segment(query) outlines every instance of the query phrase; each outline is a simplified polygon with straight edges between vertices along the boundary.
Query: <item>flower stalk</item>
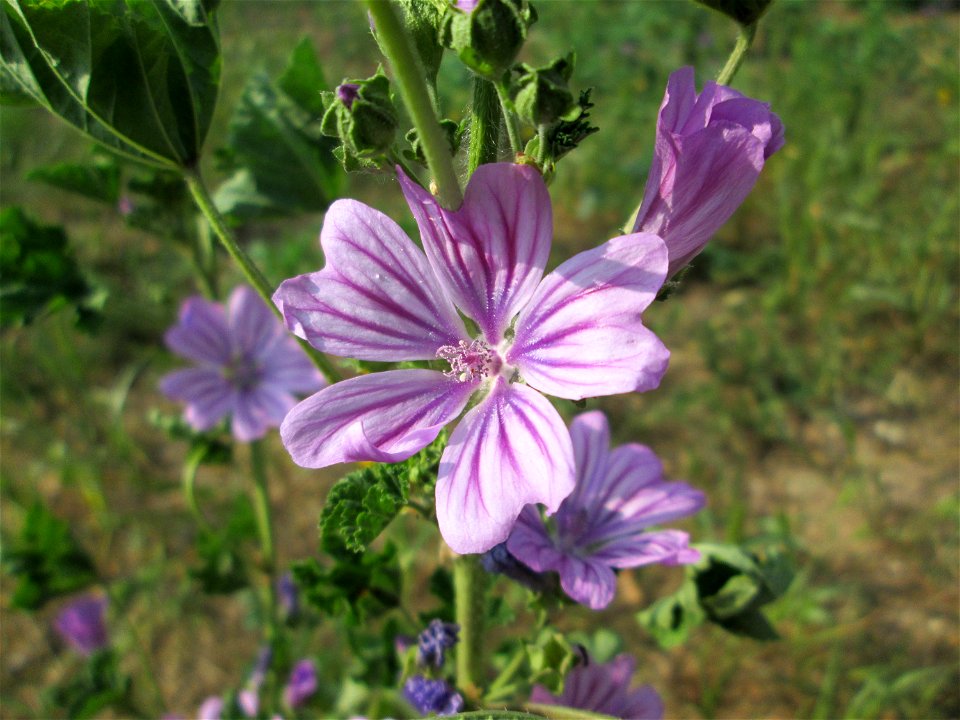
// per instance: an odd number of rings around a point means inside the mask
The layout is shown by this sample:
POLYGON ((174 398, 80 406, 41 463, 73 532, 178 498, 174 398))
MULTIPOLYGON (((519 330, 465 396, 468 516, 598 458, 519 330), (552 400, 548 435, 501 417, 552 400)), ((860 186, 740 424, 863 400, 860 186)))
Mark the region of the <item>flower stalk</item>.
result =
POLYGON ((381 47, 390 65, 404 103, 418 133, 427 162, 436 184, 439 201, 445 208, 456 209, 461 205, 463 198, 446 139, 438 120, 422 65, 415 51, 411 40, 393 5, 387 0, 366 0, 367 7, 376 27, 381 47))
POLYGON ((485 660, 483 638, 485 617, 486 575, 475 555, 463 555, 457 557, 454 562, 455 619, 459 626, 459 641, 456 654, 456 671, 457 685, 469 701, 477 702, 481 693, 481 685, 485 660))
POLYGON ((497 161, 497 148, 500 130, 501 111, 497 91, 491 82, 478 76, 474 79, 473 100, 468 161, 468 173, 472 174, 479 165, 497 161))
POLYGON ((742 63, 755 37, 757 29, 758 22, 756 21, 748 25, 739 25, 739 31, 736 43, 725 65, 717 77, 717 83, 723 85, 729 85, 742 63))

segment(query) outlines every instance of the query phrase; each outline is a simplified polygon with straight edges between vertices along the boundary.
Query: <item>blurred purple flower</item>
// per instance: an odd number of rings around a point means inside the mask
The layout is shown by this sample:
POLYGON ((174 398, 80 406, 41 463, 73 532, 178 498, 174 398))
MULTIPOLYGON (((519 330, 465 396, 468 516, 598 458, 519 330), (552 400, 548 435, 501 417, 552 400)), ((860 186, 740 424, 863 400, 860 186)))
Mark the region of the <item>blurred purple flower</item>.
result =
POLYGON ((574 668, 566 677, 562 694, 557 697, 538 684, 534 686, 530 698, 531 703, 558 705, 590 711, 628 720, 660 720, 664 714, 664 705, 659 695, 649 684, 632 691, 628 688, 635 668, 635 659, 623 653, 607 664, 590 664, 574 668))
POLYGON ((54 627, 62 638, 76 650, 85 656, 108 645, 108 638, 104 615, 109 602, 105 597, 94 595, 86 595, 73 600, 62 609, 54 621, 54 627))
POLYGON ((272 649, 268 646, 264 646, 259 652, 252 671, 243 689, 238 693, 237 703, 246 717, 256 717, 259 710, 259 696, 260 690, 266 678, 272 658, 272 649))
POLYGON ((462 709, 464 702, 462 696, 446 682, 439 679, 433 680, 419 675, 408 678, 402 691, 404 696, 417 712, 422 714, 435 713, 441 716, 454 715, 462 709))
POLYGON ((547 575, 535 572, 512 555, 507 548, 506 541, 493 547, 480 557, 480 561, 485 571, 491 574, 502 574, 520 584, 534 591, 541 592, 547 591, 551 584, 547 575))
POLYGON ((288 412, 297 402, 293 394, 313 392, 326 383, 293 338, 252 289, 241 284, 232 292, 226 306, 198 297, 189 298, 182 304, 178 323, 165 334, 166 345, 175 353, 197 363, 197 367, 175 371, 162 378, 160 388, 167 396, 187 403, 185 419, 196 431, 208 430, 228 415, 232 415, 232 432, 237 439, 244 442, 262 437, 270 427, 278 426, 288 412))
POLYGON ((359 84, 353 83, 344 83, 336 87, 336 97, 347 109, 351 109, 354 102, 359 97, 359 84))
POLYGON ((290 572, 286 572, 277 581, 277 593, 279 604, 284 616, 288 619, 293 619, 299 614, 299 595, 298 588, 290 572))
POLYGON ((215 696, 210 696, 201 704, 197 714, 198 720, 221 720, 222 715, 225 703, 221 697, 215 696))
POLYGON ((128 195, 124 194, 119 199, 117 203, 117 210, 120 215, 124 217, 127 217, 133 213, 135 209, 135 206, 132 198, 128 195))
POLYGON ((439 668, 444 664, 445 656, 445 650, 454 647, 458 641, 459 625, 454 623, 447 623, 437 619, 433 619, 428 626, 418 637, 418 648, 417 661, 422 666, 432 665, 439 668))
POLYGON ((755 184, 767 158, 784 146, 784 132, 780 119, 770 109, 768 104, 751 99, 728 87, 708 82, 700 94, 696 93, 693 68, 685 66, 670 76, 658 120, 655 151, 642 203, 633 230, 654 233, 665 239, 669 252, 669 278, 701 251, 710 238, 741 204, 755 184))
POLYGON ((295 709, 306 703, 317 691, 318 685, 316 666, 313 660, 308 658, 299 661, 294 667, 289 677, 287 685, 284 690, 284 701, 289 708, 295 709))
POLYGON ((473 12, 480 0, 457 0, 454 4, 457 9, 468 14, 473 12))
POLYGON ((507 542, 508 552, 537 572, 557 571, 564 592, 578 602, 596 610, 606 607, 613 598, 617 581, 612 568, 630 568, 653 563, 671 564, 691 563, 699 559, 699 553, 688 546, 688 534, 677 530, 645 531, 648 527, 690 515, 705 505, 705 494, 684 483, 664 481, 662 464, 650 449, 638 444, 627 444, 611 450, 607 419, 600 411, 594 411, 576 416, 570 427, 577 467, 577 483, 574 491, 565 501, 547 526, 534 506, 525 508, 507 542))
POLYGON ((323 352, 375 361, 446 360, 450 370, 404 369, 364 375, 335 384, 300 403, 281 424, 281 438, 296 463, 312 469, 352 461, 399 462, 435 440, 441 428, 459 416, 477 391, 483 397, 461 420, 442 455, 436 489, 436 510, 443 539, 457 553, 481 553, 506 539, 523 505, 540 502, 552 513, 573 488, 574 468, 569 435, 559 415, 542 393, 572 399, 653 389, 666 370, 669 352, 641 322, 641 314, 662 286, 667 266, 666 248, 658 236, 644 233, 618 237, 570 259, 543 278, 552 236, 551 204, 543 179, 533 167, 490 163, 479 167, 470 179, 460 210, 441 209, 435 198, 399 172, 401 186, 419 226, 425 254, 418 249, 392 219, 361 203, 343 199, 329 206, 320 236, 327 264, 324 270, 284 281, 274 297, 291 329, 323 352), (469 336, 456 308, 477 323, 479 337, 469 336))

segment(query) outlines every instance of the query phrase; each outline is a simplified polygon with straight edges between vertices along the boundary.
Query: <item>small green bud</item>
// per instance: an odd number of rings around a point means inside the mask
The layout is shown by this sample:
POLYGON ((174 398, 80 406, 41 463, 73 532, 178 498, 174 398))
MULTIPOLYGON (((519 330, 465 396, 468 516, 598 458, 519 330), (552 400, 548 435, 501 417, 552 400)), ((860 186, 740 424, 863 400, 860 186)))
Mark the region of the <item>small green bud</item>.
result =
POLYGON ((390 96, 389 80, 379 69, 377 74, 365 80, 347 80, 340 84, 333 93, 324 93, 325 113, 321 123, 321 132, 330 136, 339 137, 345 149, 358 158, 368 158, 386 153, 392 147, 398 125, 397 113, 390 96))
POLYGON ((536 13, 526 0, 483 0, 471 1, 460 0, 456 7, 449 10, 444 22, 443 35, 444 43, 455 51, 464 63, 477 73, 496 82, 500 81, 515 59, 526 38, 528 28, 536 19, 536 13))
MULTIPOLYGON (((435 85, 444 49, 440 39, 447 3, 442 0, 395 0, 401 12, 401 18, 414 42, 415 48, 423 66, 426 78, 431 85, 435 85)), ((376 29, 374 25, 374 36, 380 44, 376 29)))
POLYGON ((541 68, 533 68, 527 65, 521 65, 522 74, 516 82, 517 91, 514 100, 515 107, 520 117, 534 126, 551 125, 578 109, 568 85, 574 67, 575 55, 571 53, 565 57, 557 59, 549 65, 541 68))
POLYGON ((773 0, 696 0, 698 3, 722 13, 744 26, 752 25, 762 16, 773 0))

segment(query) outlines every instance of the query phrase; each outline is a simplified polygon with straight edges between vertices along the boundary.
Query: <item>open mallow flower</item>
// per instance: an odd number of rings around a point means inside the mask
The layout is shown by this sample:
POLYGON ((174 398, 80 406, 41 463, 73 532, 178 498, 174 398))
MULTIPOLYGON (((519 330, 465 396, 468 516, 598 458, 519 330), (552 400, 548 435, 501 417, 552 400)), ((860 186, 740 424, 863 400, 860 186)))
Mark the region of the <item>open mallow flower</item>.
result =
POLYGON ((533 167, 492 163, 478 168, 469 182, 460 210, 441 209, 435 198, 400 173, 401 186, 420 229, 424 251, 420 250, 389 217, 359 202, 341 199, 329 207, 320 236, 327 263, 323 270, 284 281, 274 296, 290 328, 322 352, 372 361, 432 361, 434 369, 399 369, 356 377, 325 388, 294 408, 281 425, 281 438, 296 463, 313 468, 354 461, 398 462, 424 448, 477 398, 453 432, 441 458, 436 489, 436 511, 442 536, 455 553, 482 553, 506 538, 523 506, 538 502, 553 513, 574 487, 573 447, 562 419, 542 393, 569 399, 655 389, 667 367, 669 352, 640 319, 665 279, 668 253, 660 237, 644 232, 618 237, 574 257, 543 278, 552 236, 551 204, 543 179, 533 167), (457 309, 476 327, 469 332, 457 309))
POLYGON ((700 556, 689 544, 689 534, 676 530, 647 530, 653 526, 693 514, 705 505, 705 494, 685 483, 664 481, 662 464, 648 447, 631 443, 610 450, 609 426, 604 413, 594 411, 578 415, 569 426, 574 449, 577 477, 576 487, 554 516, 545 521, 534 506, 524 508, 507 542, 509 553, 536 572, 558 572, 563 591, 574 600, 595 610, 604 608, 612 601, 616 587, 614 568, 631 568, 654 563, 673 565, 696 562, 700 556))
POLYGON ((556 705, 584 710, 626 720, 660 720, 664 715, 664 705, 656 690, 647 684, 631 691, 630 686, 636 663, 632 656, 623 653, 608 663, 588 663, 574 668, 565 679, 563 693, 557 697, 541 685, 534 685, 529 702, 548 705, 556 705))
POLYGON ((701 93, 697 95, 693 67, 684 67, 671 74, 659 114, 654 155, 642 204, 633 227, 635 232, 643 231, 655 233, 664 239, 669 251, 669 277, 686 265, 702 250, 712 235, 727 221, 753 188, 767 159, 784 145, 784 131, 781 121, 766 103, 749 98, 728 87, 708 81, 701 93))
POLYGON ((278 426, 297 401, 295 395, 314 392, 326 382, 294 339, 251 287, 241 285, 234 289, 225 305, 196 296, 185 301, 181 307, 178 323, 167 331, 164 341, 173 352, 196 363, 196 367, 175 371, 161 378, 160 389, 166 396, 186 403, 185 420, 197 431, 209 430, 227 416, 231 417, 231 432, 238 441, 246 442, 261 438, 269 428, 278 426))

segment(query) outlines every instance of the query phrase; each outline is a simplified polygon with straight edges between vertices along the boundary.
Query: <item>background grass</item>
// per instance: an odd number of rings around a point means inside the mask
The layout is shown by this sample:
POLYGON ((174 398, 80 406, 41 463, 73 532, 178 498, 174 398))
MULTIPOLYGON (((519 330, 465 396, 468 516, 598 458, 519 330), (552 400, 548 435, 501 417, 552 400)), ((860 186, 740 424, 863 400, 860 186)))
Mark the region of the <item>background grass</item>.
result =
MULTIPOLYGON (((754 193, 698 260, 680 292, 647 312, 648 322, 673 352, 671 369, 658 392, 591 403, 610 412, 617 441, 638 440, 654 447, 671 472, 708 490, 710 508, 690 528, 699 539, 773 537, 794 549, 800 572, 790 592, 770 612, 784 639, 763 645, 703 627, 681 648, 661 652, 633 620, 633 609, 667 593, 679 583, 678 571, 657 569, 624 575, 617 603, 598 620, 621 631, 641 660, 640 676, 664 693, 670 717, 958 717, 958 333, 958 137, 958 15, 950 6, 883 2, 780 2, 770 10, 735 86, 772 104, 787 128, 787 146, 770 161, 754 193)), ((66 226, 83 268, 108 291, 104 326, 95 337, 78 335, 62 313, 1 338, 3 535, 13 534, 32 498, 40 496, 71 524, 118 594, 117 641, 129 653, 131 671, 147 660, 155 670, 164 707, 186 713, 204 697, 239 682, 257 644, 243 604, 199 595, 186 573, 195 530, 178 491, 184 448, 168 442, 146 419, 152 407, 174 410, 156 392, 157 377, 173 365, 160 340, 192 283, 175 246, 129 229, 114 212, 23 180, 31 167, 87 154, 85 142, 37 110, 2 108, 2 205, 23 204, 34 216, 66 226)), ((571 48, 578 52, 576 84, 594 89, 597 133, 562 164, 554 186, 555 262, 613 235, 639 201, 652 151, 656 114, 668 73, 681 64, 694 64, 701 82, 719 70, 736 34, 728 21, 690 3, 543 1, 524 58, 538 65, 571 48)), ((379 60, 359 6, 340 2, 243 3, 223 5, 224 89, 208 144, 215 148, 246 75, 259 64, 278 71, 297 38, 306 33, 319 49, 329 81, 371 74, 379 60)), ((40 688, 71 671, 73 660, 57 653, 47 630, 49 613, 33 618, 9 610, 6 580, 1 628, 3 716, 36 716, 40 688)), ((314 524, 332 474, 299 471, 274 441, 272 463, 282 559, 304 558, 316 551, 314 524)), ((273 281, 319 267, 318 216, 244 228, 246 243, 273 281)), ((244 454, 233 468, 203 470, 201 500, 215 517, 244 486, 244 454)), ((347 193, 386 210, 412 231, 413 225, 393 182, 370 176, 353 178, 347 193)), ((440 80, 452 99, 443 110, 458 119, 468 101, 463 71, 448 57, 440 80)), ((436 541, 409 523, 418 538, 404 549, 406 567, 436 541)), ((593 624, 598 616, 582 610, 563 618, 569 628, 593 624)))

